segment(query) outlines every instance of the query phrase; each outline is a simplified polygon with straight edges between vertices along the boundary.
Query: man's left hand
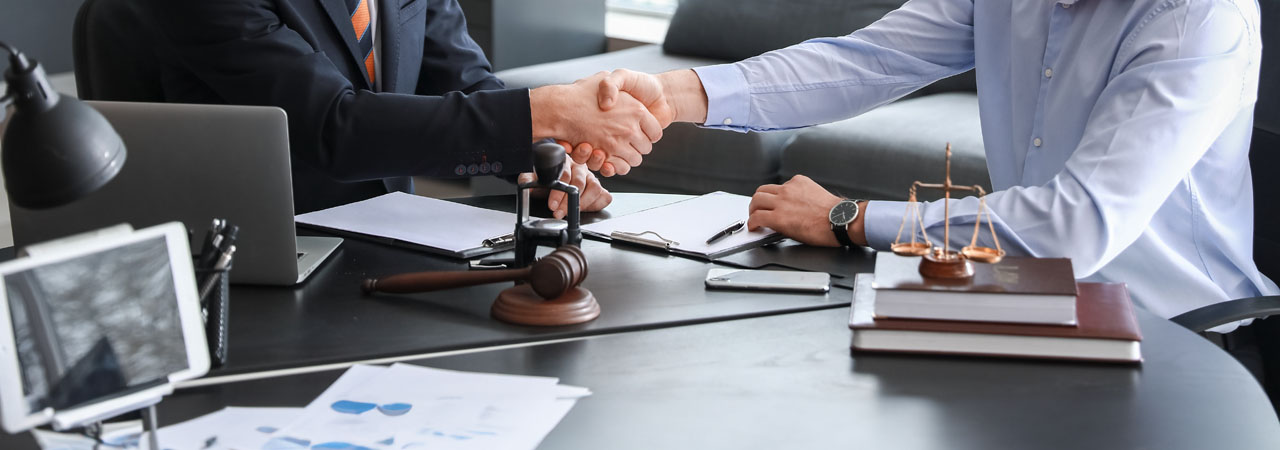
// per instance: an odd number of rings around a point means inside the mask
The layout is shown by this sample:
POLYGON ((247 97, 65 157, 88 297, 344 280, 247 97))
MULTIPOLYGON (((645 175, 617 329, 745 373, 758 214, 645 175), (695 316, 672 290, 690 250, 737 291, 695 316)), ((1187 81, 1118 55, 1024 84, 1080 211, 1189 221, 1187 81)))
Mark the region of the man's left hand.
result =
POLYGON ((801 175, 797 175, 782 185, 773 184, 760 186, 752 197, 749 208, 748 230, 754 230, 764 227, 770 228, 788 237, 810 245, 832 247, 840 246, 832 231, 829 218, 830 209, 843 199, 830 193, 808 177, 801 175))
MULTIPOLYGON (((602 210, 612 202, 612 195, 600 185, 598 180, 585 164, 578 164, 567 158, 558 180, 578 188, 580 193, 579 206, 581 212, 594 212, 602 210)), ((554 218, 561 219, 567 216, 568 210, 567 194, 553 190, 548 195, 548 208, 552 211, 554 218)), ((519 183, 535 181, 537 176, 533 173, 522 173, 518 178, 519 183)), ((568 143, 561 141, 557 142, 569 152, 570 147, 568 143)))

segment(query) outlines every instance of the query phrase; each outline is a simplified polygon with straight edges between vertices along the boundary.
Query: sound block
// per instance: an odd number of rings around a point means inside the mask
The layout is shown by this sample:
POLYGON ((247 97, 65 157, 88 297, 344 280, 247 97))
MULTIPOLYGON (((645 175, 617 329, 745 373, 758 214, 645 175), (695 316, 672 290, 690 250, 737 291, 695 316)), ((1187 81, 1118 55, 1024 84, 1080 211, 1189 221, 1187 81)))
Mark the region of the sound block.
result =
POLYGON ((514 324, 540 326, 548 326, 569 325, 587 322, 599 316, 600 308, 593 294, 589 290, 576 286, 556 299, 546 300, 536 294, 529 284, 521 284, 502 291, 492 306, 490 315, 499 320, 514 324))

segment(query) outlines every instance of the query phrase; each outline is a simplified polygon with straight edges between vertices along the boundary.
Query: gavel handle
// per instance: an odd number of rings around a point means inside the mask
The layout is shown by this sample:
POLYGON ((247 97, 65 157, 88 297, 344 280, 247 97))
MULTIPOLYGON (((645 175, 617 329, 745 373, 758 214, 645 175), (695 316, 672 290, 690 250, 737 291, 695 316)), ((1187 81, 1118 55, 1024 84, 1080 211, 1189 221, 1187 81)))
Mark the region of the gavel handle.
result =
POLYGON ((530 267, 516 269, 474 271, 431 271, 399 274, 377 279, 366 279, 362 285, 364 292, 410 293, 423 292, 492 283, 525 279, 530 275, 530 267))

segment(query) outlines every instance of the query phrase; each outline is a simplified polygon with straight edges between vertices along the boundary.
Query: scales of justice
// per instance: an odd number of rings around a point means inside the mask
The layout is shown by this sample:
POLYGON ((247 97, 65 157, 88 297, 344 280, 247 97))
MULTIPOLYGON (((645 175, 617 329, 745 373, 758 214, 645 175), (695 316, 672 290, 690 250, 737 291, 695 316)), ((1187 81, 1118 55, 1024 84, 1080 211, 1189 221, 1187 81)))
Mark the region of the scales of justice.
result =
POLYGON ((928 278, 947 279, 968 279, 974 275, 973 261, 984 263, 997 263, 1004 257, 1005 253, 1001 248, 992 223, 991 214, 985 203, 985 191, 980 185, 962 186, 953 184, 950 175, 951 146, 948 142, 946 146, 945 178, 942 184, 933 184, 916 181, 910 186, 908 204, 897 235, 891 247, 893 253, 902 256, 922 256, 919 268, 920 274, 928 278), (950 221, 949 204, 952 191, 975 192, 979 199, 979 206, 970 243, 958 251, 950 250, 950 221), (943 190, 944 220, 944 234, 941 246, 935 245, 929 238, 924 226, 917 195, 918 188, 943 190), (981 229, 984 215, 995 246, 991 248, 977 245, 978 236, 981 229), (909 242, 902 242, 902 234, 908 222, 912 223, 909 242), (923 238, 923 242, 917 241, 917 229, 923 238))

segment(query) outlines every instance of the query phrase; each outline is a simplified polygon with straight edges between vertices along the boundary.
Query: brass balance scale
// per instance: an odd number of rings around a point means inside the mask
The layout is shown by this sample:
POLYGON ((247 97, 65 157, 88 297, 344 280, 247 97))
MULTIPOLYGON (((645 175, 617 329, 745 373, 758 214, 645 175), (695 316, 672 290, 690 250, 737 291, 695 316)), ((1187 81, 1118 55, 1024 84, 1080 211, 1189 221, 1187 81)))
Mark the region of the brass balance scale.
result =
POLYGON ((950 176, 951 147, 949 142, 946 146, 946 159, 945 178, 943 184, 933 184, 915 181, 909 191, 908 206, 898 233, 891 247, 893 253, 902 256, 922 256, 919 271, 924 277, 947 279, 967 279, 974 275, 973 261, 984 263, 998 263, 1006 254, 1001 248, 992 223, 991 214, 985 203, 985 191, 980 185, 966 186, 953 185, 950 176), (980 205, 970 244, 957 251, 949 250, 950 226, 949 203, 952 191, 976 192, 980 205), (937 189, 943 190, 944 218, 944 234, 942 246, 934 245, 925 231, 917 195, 918 188, 937 189), (977 245, 977 241, 984 215, 995 246, 991 248, 977 245), (902 234, 908 221, 912 224, 909 242, 901 242, 902 234), (917 242, 917 234, 923 236, 924 242, 917 242))

